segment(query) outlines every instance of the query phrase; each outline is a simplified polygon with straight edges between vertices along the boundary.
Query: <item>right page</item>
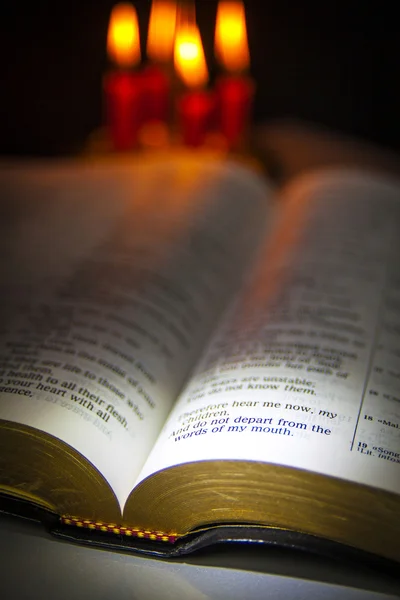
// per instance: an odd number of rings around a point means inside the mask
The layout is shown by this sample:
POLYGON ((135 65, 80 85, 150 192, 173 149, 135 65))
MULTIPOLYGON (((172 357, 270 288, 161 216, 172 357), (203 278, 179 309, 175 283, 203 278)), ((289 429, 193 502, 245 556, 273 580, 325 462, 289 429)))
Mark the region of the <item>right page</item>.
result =
POLYGON ((234 302, 204 355, 195 373, 171 414, 138 481, 166 467, 199 460, 226 459, 260 461, 308 470, 400 493, 400 265, 398 261, 400 246, 400 187, 398 182, 360 172, 341 169, 321 172, 299 178, 281 193, 281 219, 259 255, 250 282, 234 302))

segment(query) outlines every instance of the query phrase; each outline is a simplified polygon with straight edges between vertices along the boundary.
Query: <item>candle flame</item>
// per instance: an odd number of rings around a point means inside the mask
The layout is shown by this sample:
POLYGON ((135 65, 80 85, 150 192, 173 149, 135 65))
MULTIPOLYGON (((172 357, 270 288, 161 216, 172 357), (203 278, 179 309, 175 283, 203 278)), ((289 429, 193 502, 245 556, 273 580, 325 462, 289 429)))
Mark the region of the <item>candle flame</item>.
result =
POLYGON ((192 88, 200 88, 208 84, 208 72, 202 43, 200 33, 196 25, 192 24, 188 24, 180 27, 177 33, 175 41, 174 59, 176 71, 187 87, 192 88))
POLYGON ((148 57, 157 62, 165 63, 172 59, 174 45, 177 14, 177 6, 176 2, 169 0, 153 0, 150 17, 147 44, 147 53, 148 57))
POLYGON ((218 5, 215 35, 215 52, 218 60, 221 64, 228 72, 233 73, 241 72, 249 68, 250 60, 246 22, 244 5, 241 0, 220 0, 218 5))
POLYGON ((129 3, 118 3, 112 10, 109 23, 107 42, 107 49, 109 58, 117 65, 125 68, 132 67, 139 63, 141 58, 140 49, 140 39, 137 15, 135 8, 129 3))

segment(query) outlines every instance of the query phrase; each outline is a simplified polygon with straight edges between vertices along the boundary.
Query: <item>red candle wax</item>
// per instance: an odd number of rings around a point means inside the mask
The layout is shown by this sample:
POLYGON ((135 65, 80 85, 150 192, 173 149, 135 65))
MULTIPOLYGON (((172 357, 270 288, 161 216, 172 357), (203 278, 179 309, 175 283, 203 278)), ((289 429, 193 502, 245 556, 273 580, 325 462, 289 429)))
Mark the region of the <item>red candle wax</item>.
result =
POLYGON ((169 114, 169 106, 170 84, 169 79, 162 69, 155 65, 148 65, 143 71, 141 75, 143 88, 143 122, 156 121, 166 122, 169 114))
POLYGON ((123 151, 128 150, 135 146, 137 140, 138 132, 142 122, 142 85, 139 75, 134 73, 113 71, 104 77, 104 86, 106 122, 113 147, 116 150, 123 151))
POLYGON ((235 76, 234 75, 220 77, 216 85, 216 89, 218 101, 218 118, 220 130, 228 142, 229 146, 236 146, 240 141, 249 123, 255 89, 254 83, 250 78, 243 76, 235 76))
POLYGON ((194 147, 198 147, 204 143, 206 135, 210 128, 215 108, 215 97, 210 93, 203 91, 188 91, 180 99, 178 106, 179 119, 184 145, 194 147))

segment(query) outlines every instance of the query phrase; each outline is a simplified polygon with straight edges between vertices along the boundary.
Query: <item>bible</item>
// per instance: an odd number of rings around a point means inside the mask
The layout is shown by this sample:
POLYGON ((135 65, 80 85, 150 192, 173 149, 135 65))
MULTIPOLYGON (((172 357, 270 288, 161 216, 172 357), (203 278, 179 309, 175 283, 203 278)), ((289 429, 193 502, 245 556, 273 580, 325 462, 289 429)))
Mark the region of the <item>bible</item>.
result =
POLYGON ((221 540, 247 540, 376 558, 394 565, 400 561, 400 344, 400 271, 398 261, 400 222, 400 184, 394 178, 357 169, 334 168, 305 173, 277 189, 261 173, 241 164, 201 154, 184 153, 167 157, 140 157, 111 162, 75 160, 2 165, 0 171, 2 195, 1 246, 0 447, 0 507, 4 512, 41 518, 53 533, 65 538, 163 556, 175 556, 221 540))

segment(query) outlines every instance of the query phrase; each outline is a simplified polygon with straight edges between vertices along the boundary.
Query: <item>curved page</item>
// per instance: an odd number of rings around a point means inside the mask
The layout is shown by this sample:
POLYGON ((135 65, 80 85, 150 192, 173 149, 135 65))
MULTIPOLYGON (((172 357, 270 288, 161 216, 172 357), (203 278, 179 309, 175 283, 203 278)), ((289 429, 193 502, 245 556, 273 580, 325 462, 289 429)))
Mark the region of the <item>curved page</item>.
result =
POLYGON ((218 459, 261 461, 308 470, 400 493, 400 274, 399 263, 400 217, 399 186, 395 183, 344 170, 317 174, 299 179, 282 193, 282 215, 272 239, 263 247, 251 282, 240 295, 211 342, 190 382, 179 399, 139 480, 154 472, 184 462, 218 459))
POLYGON ((233 290, 239 285, 267 211, 267 187, 258 177, 235 165, 184 155, 166 160, 138 160, 115 165, 67 163, 63 165, 2 168, 0 175, 3 215, 0 226, 2 309, 0 361, 0 418, 39 428, 69 443, 95 465, 111 485, 122 506, 168 414, 211 329, 233 290))

